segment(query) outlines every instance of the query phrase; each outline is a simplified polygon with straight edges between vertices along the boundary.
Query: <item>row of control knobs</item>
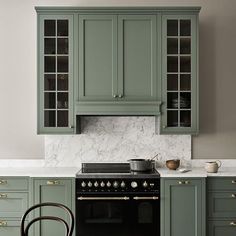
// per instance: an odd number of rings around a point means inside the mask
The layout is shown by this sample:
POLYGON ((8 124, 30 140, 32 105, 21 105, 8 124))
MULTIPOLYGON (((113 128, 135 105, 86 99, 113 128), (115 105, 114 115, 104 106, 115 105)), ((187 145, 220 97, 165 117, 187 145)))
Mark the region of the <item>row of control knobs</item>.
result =
MULTIPOLYGON (((112 183, 109 181, 106 183, 102 181, 100 183, 96 181, 93 183, 90 181, 87 183, 83 181, 82 183, 81 181, 81 187, 85 188, 86 187, 90 187, 90 188, 94 186, 94 187, 98 188, 99 187, 103 187, 101 188, 107 187, 109 188, 113 186, 115 188, 119 188, 117 187, 125 188, 126 186, 126 184, 123 180, 120 184, 118 181, 115 181, 112 183)), ((135 189, 136 188, 138 187, 138 183, 136 181, 132 181, 130 184, 131 187, 135 189)), ((142 183, 142 185, 145 189, 146 188, 150 185, 145 181, 142 183)))

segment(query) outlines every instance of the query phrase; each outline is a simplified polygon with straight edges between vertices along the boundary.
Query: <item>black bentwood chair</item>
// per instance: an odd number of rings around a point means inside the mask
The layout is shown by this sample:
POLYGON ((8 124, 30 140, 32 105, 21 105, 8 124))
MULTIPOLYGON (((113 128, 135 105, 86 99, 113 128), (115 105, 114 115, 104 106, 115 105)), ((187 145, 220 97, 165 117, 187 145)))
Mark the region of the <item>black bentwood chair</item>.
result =
POLYGON ((56 203, 52 203, 48 202, 46 203, 36 204, 27 210, 22 217, 21 222, 21 226, 20 230, 21 232, 21 236, 28 236, 29 228, 36 222, 47 220, 50 221, 57 221, 63 224, 65 228, 65 236, 72 236, 72 235, 74 228, 74 217, 72 212, 69 208, 64 205, 56 203), (35 218, 28 223, 25 228, 25 220, 28 214, 32 211, 38 208, 44 207, 48 207, 47 206, 60 208, 64 210, 69 216, 69 226, 68 223, 63 219, 58 217, 52 216, 43 216, 35 218))

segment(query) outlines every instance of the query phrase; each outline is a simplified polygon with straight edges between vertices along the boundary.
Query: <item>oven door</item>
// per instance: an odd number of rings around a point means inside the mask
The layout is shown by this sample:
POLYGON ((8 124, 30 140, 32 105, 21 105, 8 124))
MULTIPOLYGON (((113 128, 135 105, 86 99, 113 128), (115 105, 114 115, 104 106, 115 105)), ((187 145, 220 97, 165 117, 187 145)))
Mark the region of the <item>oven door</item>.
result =
POLYGON ((76 235, 79 236, 144 236, 160 236, 160 202, 158 196, 147 194, 125 195, 113 194, 97 194, 95 195, 77 195, 76 210, 76 235))

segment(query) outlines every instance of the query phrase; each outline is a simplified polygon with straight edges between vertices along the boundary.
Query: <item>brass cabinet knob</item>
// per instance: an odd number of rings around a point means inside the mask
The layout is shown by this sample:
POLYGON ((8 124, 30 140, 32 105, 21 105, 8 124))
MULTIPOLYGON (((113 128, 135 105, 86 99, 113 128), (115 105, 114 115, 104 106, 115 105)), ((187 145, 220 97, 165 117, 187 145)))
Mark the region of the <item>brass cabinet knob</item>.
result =
POLYGON ((166 127, 166 125, 161 126, 163 127, 164 130, 166 127))
POLYGON ((112 96, 115 98, 119 97, 115 94, 112 96))
POLYGON ((232 226, 236 226, 236 222, 230 222, 231 227, 232 226))
POLYGON ((232 180, 232 184, 236 184, 236 180, 232 180))
POLYGON ((70 125, 69 128, 72 129, 75 127, 72 125, 70 125))
POLYGON ((7 198, 9 196, 7 194, 1 193, 0 194, 0 198, 7 198))
POLYGON ((232 194, 231 196, 232 198, 236 198, 236 194, 232 194))
POLYGON ((186 184, 184 185, 190 184, 190 181, 186 180, 188 181, 179 181, 178 184, 182 185, 186 184))
POLYGON ((0 221, 0 227, 4 227, 7 226, 7 222, 5 221, 0 221))
POLYGON ((48 182, 47 180, 47 185, 59 185, 60 183, 60 181, 54 180, 49 180, 48 182))
POLYGON ((7 184, 7 180, 0 180, 0 185, 4 185, 7 184))
POLYGON ((121 98, 124 96, 121 94, 119 94, 118 97, 121 98))

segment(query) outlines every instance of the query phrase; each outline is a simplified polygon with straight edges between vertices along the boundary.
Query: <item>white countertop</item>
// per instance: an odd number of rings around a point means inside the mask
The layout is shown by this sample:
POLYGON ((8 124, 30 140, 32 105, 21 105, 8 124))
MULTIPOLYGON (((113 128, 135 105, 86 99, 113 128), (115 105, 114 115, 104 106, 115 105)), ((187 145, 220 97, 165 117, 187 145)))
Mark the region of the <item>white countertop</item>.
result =
POLYGON ((75 177, 76 174, 79 170, 79 168, 75 167, 34 167, 16 168, 6 167, 4 168, 0 168, 0 176, 20 176, 39 177, 61 177, 59 178, 68 177, 75 177))
MULTIPOLYGON (((0 168, 0 176, 18 176, 41 177, 57 177, 61 178, 66 177, 75 177, 76 173, 78 172, 80 168, 78 167, 26 167, 16 168, 6 167, 4 168, 0 168)), ((166 168, 157 168, 158 172, 160 173, 161 177, 168 178, 176 178, 181 177, 185 178, 197 177, 201 178, 202 177, 226 177, 235 176, 236 178, 236 167, 228 167, 224 168, 221 168, 218 173, 208 173, 203 169, 205 168, 192 168, 191 171, 184 173, 179 172, 178 170, 174 171, 173 170, 169 170, 166 168)))

